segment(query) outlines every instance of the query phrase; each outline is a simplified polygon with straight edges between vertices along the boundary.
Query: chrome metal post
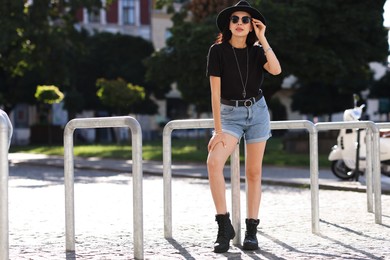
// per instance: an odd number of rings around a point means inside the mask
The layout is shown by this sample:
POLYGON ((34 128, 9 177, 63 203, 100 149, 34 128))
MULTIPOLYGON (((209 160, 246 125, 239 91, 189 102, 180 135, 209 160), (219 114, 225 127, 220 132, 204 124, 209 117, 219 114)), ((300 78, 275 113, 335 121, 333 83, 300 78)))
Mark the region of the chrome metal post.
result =
POLYGON ((129 116, 124 116, 120 117, 81 118, 69 121, 64 130, 64 163, 65 185, 65 213, 66 221, 66 251, 75 251, 75 225, 74 202, 74 169, 73 146, 73 133, 75 129, 82 128, 97 128, 120 127, 129 127, 132 133, 132 158, 133 162, 132 166, 133 182, 133 219, 134 241, 134 257, 137 259, 144 259, 143 244, 143 198, 142 181, 143 177, 142 164, 142 130, 137 120, 129 116))
POLYGON ((231 163, 231 179, 232 213, 232 224, 234 228, 237 232, 235 237, 233 240, 233 245, 241 245, 241 214, 240 191, 240 161, 239 144, 237 144, 231 156, 230 165, 231 163))
POLYGON ((0 259, 9 260, 9 230, 8 191, 9 168, 8 157, 8 152, 12 136, 12 125, 7 114, 2 110, 0 110, 0 259))

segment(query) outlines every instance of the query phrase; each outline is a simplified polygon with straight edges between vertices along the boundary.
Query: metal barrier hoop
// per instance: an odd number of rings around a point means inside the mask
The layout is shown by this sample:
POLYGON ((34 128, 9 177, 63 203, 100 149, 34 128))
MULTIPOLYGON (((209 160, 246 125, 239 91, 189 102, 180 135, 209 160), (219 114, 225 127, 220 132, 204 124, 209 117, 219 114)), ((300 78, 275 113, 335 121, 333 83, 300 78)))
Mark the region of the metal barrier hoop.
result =
MULTIPOLYGON (((164 196, 164 238, 172 238, 172 171, 171 134, 174 129, 188 129, 213 128, 213 119, 187 119, 185 120, 174 120, 167 123, 163 131, 163 174, 164 196)), ((305 120, 293 120, 291 121, 271 121, 271 129, 307 129, 310 135, 310 169, 311 191, 312 226, 312 232, 318 234, 319 232, 319 201, 318 192, 319 188, 318 179, 318 139, 317 130, 312 122, 305 120)), ((238 148, 232 153, 231 164, 231 170, 232 174, 231 178, 232 188, 232 208, 233 212, 232 216, 233 224, 235 230, 240 230, 240 210, 239 206, 240 182, 239 161, 238 148)), ((236 244, 241 243, 238 231, 233 243, 236 244)))
POLYGON ((8 200, 8 185, 9 171, 8 152, 12 136, 12 125, 7 114, 2 110, 0 110, 0 259, 9 259, 9 223, 8 200))
MULTIPOLYGON (((171 167, 172 163, 171 150, 171 134, 174 129, 188 129, 213 128, 213 119, 188 119, 186 120, 174 120, 167 123, 163 131, 163 169, 164 203, 164 238, 172 238, 172 174, 171 167)), ((239 147, 237 145, 231 156, 231 175, 232 197, 232 224, 236 231, 241 229, 240 216, 240 174, 239 151, 239 147)), ((234 244, 239 244, 241 240, 241 235, 238 231, 233 241, 234 244)))
POLYGON ((76 128, 97 128, 120 127, 129 127, 132 134, 132 158, 133 162, 132 166, 133 182, 133 207, 134 251, 134 255, 136 259, 144 259, 143 244, 143 221, 142 188, 142 179, 143 175, 142 166, 142 133, 140 125, 137 120, 129 116, 123 116, 119 117, 84 118, 70 120, 64 130, 64 163, 65 185, 65 215, 66 237, 66 251, 75 251, 75 226, 74 203, 74 169, 73 146, 73 133, 76 128))
POLYGON ((319 131, 324 130, 331 130, 349 128, 364 128, 368 129, 366 137, 366 142, 371 144, 370 148, 366 149, 367 157, 367 165, 371 167, 367 167, 366 171, 367 177, 366 176, 367 184, 367 203, 368 211, 372 213, 373 207, 373 200, 372 196, 373 190, 375 197, 375 223, 382 224, 381 194, 380 169, 380 159, 378 153, 377 156, 373 156, 373 152, 375 151, 379 153, 379 131, 377 126, 371 121, 355 121, 353 122, 326 122, 316 123, 315 126, 319 131), (370 140, 372 135, 372 141, 370 140))

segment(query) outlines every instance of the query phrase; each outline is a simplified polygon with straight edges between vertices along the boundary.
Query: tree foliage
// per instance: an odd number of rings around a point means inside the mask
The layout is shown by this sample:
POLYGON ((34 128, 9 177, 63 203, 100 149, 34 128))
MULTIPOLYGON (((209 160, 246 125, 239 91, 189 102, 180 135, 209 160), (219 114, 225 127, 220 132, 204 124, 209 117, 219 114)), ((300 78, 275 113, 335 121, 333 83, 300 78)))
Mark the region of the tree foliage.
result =
MULTIPOLYGON (((76 12, 82 7, 89 9, 101 7, 102 0, 54 0, 22 1, 4 0, 0 6, 0 23, 2 35, 0 39, 0 102, 9 112, 16 103, 35 103, 34 93, 36 85, 57 85, 65 94, 65 107, 70 114, 70 118, 84 109, 97 110, 103 108, 101 103, 96 94, 96 82, 97 78, 115 79, 119 77, 134 84, 144 86, 147 96, 143 102, 147 102, 148 106, 144 105, 137 111, 141 113, 156 113, 156 105, 148 98, 154 86, 144 82, 145 67, 143 60, 153 52, 153 47, 151 43, 141 38, 127 35, 104 33, 96 33, 92 35, 83 30, 76 29, 76 12)), ((109 4, 113 1, 109 0, 105 3, 109 4)))
POLYGON ((120 78, 113 80, 102 79, 97 79, 96 85, 98 88, 97 95, 104 105, 108 107, 113 111, 119 114, 126 113, 126 114, 130 113, 134 104, 141 100, 145 99, 145 92, 143 87, 131 84, 120 78))
MULTIPOLYGON (((62 101, 64 97, 64 95, 59 89, 59 88, 53 85, 41 85, 37 86, 36 91, 34 97, 40 102, 40 106, 39 107, 40 113, 39 117, 41 123, 48 123, 48 126, 51 122, 50 117, 51 104, 58 103, 62 101)), ((49 144, 51 141, 51 136, 49 136, 49 144)))
POLYGON ((50 86, 46 85, 40 85, 42 86, 37 86, 35 97, 39 102, 41 102, 45 104, 51 104, 58 103, 62 101, 64 97, 64 94, 60 91, 58 87, 51 85, 50 86))
POLYGON ((9 112, 15 104, 22 102, 31 103, 35 102, 34 95, 35 87, 39 84, 55 84, 62 89, 71 84, 70 72, 75 59, 78 55, 79 44, 76 39, 78 33, 74 26, 76 21, 75 12, 82 7, 90 8, 101 6, 101 0, 74 0, 70 1, 58 0, 19 1, 3 0, 0 6, 0 23, 2 35, 0 39, 0 91, 6 101, 2 104, 9 112))
POLYGON ((297 90, 293 98, 292 108, 302 113, 318 115, 342 111, 349 106, 352 94, 367 89, 373 78, 368 63, 374 61, 385 62, 388 54, 387 32, 383 26, 383 6, 386 0, 376 1, 353 0, 341 1, 333 0, 329 1, 309 0, 285 1, 276 1, 264 0, 259 2, 271 30, 270 40, 281 62, 285 75, 295 75, 298 79, 297 90))
POLYGON ((136 111, 141 114, 154 114, 157 110, 157 106, 154 102, 150 100, 150 95, 154 88, 153 84, 145 82, 146 67, 143 61, 152 54, 154 49, 151 43, 141 38, 127 35, 107 33, 99 33, 85 38, 85 53, 77 65, 76 63, 77 81, 73 84, 79 93, 88 98, 85 108, 92 109, 101 108, 101 103, 96 95, 96 79, 103 78, 110 80, 119 78, 136 85, 144 86, 146 97, 138 104, 140 105, 136 111))

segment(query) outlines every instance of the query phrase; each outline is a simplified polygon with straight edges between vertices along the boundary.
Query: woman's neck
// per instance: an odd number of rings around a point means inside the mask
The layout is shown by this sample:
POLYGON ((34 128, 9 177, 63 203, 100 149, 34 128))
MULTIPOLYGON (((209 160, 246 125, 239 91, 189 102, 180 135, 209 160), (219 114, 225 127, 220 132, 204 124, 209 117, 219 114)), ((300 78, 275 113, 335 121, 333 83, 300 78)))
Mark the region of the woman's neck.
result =
POLYGON ((246 43, 246 37, 236 37, 232 36, 232 37, 229 41, 230 44, 235 48, 245 48, 247 46, 246 43))

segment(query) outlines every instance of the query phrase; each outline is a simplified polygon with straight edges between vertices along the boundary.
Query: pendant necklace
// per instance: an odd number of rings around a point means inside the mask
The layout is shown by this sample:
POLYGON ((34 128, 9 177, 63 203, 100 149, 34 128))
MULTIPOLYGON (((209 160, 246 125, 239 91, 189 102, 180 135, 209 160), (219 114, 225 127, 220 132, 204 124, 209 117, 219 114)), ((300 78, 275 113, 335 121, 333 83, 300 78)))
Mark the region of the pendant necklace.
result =
POLYGON ((238 61, 233 45, 232 48, 236 62, 240 77, 243 88, 243 90, 242 95, 245 100, 246 96, 246 89, 248 78, 249 65, 249 61, 248 48, 246 48, 247 68, 246 72, 246 76, 245 85, 243 79, 243 78, 238 61))

